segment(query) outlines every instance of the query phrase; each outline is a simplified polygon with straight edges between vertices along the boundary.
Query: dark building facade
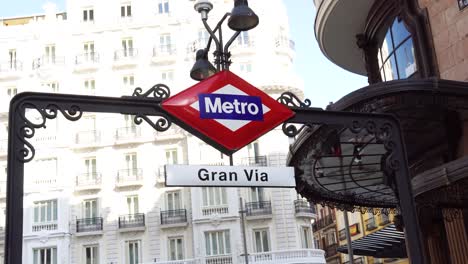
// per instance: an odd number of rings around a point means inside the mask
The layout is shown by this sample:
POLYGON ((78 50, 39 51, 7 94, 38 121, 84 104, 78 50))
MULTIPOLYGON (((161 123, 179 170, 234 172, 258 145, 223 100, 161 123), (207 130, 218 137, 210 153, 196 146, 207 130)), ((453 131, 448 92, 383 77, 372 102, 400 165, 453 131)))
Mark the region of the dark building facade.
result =
MULTIPOLYGON (((468 0, 315 0, 317 15, 315 23, 315 33, 320 47, 327 58, 339 66, 354 73, 368 76, 369 85, 344 96, 336 102, 328 106, 328 110, 394 114, 399 119, 405 143, 414 196, 416 203, 426 262, 431 263, 468 263, 468 0)), ((311 129, 302 134, 319 133, 311 129)), ((307 141, 298 141, 302 144, 307 141)))

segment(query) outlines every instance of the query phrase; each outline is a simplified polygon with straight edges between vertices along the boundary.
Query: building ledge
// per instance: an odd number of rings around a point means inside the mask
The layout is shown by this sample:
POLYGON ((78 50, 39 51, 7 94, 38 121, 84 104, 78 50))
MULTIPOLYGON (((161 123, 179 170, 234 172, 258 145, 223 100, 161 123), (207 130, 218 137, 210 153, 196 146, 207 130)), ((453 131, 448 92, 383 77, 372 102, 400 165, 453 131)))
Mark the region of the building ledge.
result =
POLYGON ((184 222, 182 223, 166 224, 162 224, 160 225, 161 229, 166 229, 175 228, 186 227, 188 226, 188 222, 184 222))
POLYGON ((96 231, 82 232, 77 232, 76 231, 75 236, 79 237, 88 236, 94 236, 103 235, 103 230, 98 230, 100 231, 96 231))
POLYGON ((120 228, 117 230, 121 233, 130 232, 142 232, 146 230, 146 227, 144 226, 137 226, 139 227, 134 227, 120 228))

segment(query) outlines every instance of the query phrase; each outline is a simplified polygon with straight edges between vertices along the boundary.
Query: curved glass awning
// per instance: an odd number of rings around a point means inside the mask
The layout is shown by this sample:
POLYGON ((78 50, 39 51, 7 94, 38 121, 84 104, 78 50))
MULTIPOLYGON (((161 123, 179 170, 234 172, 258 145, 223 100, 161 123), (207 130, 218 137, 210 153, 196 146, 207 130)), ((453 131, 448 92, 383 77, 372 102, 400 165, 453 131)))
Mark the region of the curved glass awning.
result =
POLYGON ((391 152, 386 147, 383 140, 384 134, 371 134, 364 130, 357 131, 343 126, 320 125, 305 130, 299 137, 291 149, 289 164, 297 168, 296 181, 299 191, 313 201, 349 210, 357 208, 395 208, 397 204, 397 198, 394 191, 391 187, 394 178, 391 171, 386 169, 391 152))

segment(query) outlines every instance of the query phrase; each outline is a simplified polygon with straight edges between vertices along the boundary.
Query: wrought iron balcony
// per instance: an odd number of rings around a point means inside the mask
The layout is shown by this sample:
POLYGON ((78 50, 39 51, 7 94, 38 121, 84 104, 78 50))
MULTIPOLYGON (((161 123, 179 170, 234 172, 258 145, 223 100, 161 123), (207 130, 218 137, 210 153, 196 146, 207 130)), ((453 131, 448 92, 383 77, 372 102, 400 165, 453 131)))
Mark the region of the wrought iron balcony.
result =
POLYGON ((136 58, 138 54, 138 50, 133 48, 128 48, 130 49, 124 49, 118 50, 114 52, 114 61, 120 61, 125 60, 132 59, 136 58))
POLYGON ((79 190, 101 189, 101 174, 97 172, 92 172, 90 173, 85 173, 81 174, 76 177, 76 189, 79 190))
POLYGON ((90 63, 98 63, 99 61, 99 54, 95 52, 91 52, 87 53, 83 53, 75 56, 75 64, 78 65, 90 63))
POLYGON ((10 61, 1 63, 0 66, 0 72, 3 73, 14 72, 18 72, 23 70, 23 64, 21 61, 13 60, 15 61, 10 61))
POLYGON ((332 244, 325 247, 325 257, 327 258, 332 257, 338 254, 337 247, 338 249, 338 244, 334 243, 336 244, 332 244))
POLYGON ((144 229, 145 225, 145 215, 142 213, 138 213, 136 214, 132 214, 119 216, 118 223, 119 229, 130 229, 132 230, 142 228, 144 229))
POLYGON ((83 131, 77 132, 75 140, 76 145, 77 144, 95 144, 99 142, 101 137, 100 131, 94 130, 90 130, 88 131, 83 131))
POLYGON ((32 68, 35 69, 37 69, 49 66, 62 65, 65 63, 65 58, 62 56, 43 56, 34 60, 33 59, 33 64, 32 68))
POLYGON ((175 210, 171 210, 161 211, 160 215, 161 225, 168 225, 172 226, 177 225, 175 226, 186 225, 187 223, 187 213, 186 209, 177 209, 175 210))
POLYGON ((332 214, 331 214, 319 219, 318 219, 314 225, 314 226, 315 231, 322 229, 328 226, 333 224, 335 220, 335 216, 332 214))
POLYGON ((242 161, 241 161, 243 165, 256 166, 267 166, 267 156, 256 156, 254 157, 247 157, 242 159, 242 161))
POLYGON ((314 206, 305 200, 301 199, 299 199, 294 201, 294 204, 296 216, 301 217, 315 217, 316 215, 316 210, 314 206))
POLYGON ((373 230, 377 228, 377 225, 374 217, 372 217, 370 218, 365 220, 365 222, 366 230, 369 231, 373 230))
POLYGON ((126 140, 131 140, 136 139, 141 137, 141 131, 140 127, 132 126, 127 126, 129 127, 124 127, 116 129, 115 138, 115 139, 119 141, 126 140))
POLYGON ((158 45, 153 48, 153 57, 164 56, 168 56, 175 55, 176 53, 176 46, 173 44, 170 44, 166 45, 158 45))
POLYGON ((258 202, 252 202, 246 203, 245 207, 246 213, 247 218, 258 218, 271 217, 272 213, 272 209, 271 202, 269 201, 262 201, 258 202))
POLYGON ((133 168, 129 169, 122 169, 118 171, 117 180, 117 186, 121 187, 125 186, 138 185, 142 185, 142 179, 143 181, 142 173, 142 169, 138 168, 133 168))
POLYGON ((95 217, 93 218, 89 218, 77 219, 76 222, 76 231, 77 233, 94 232, 102 231, 103 229, 103 218, 101 217, 95 217))

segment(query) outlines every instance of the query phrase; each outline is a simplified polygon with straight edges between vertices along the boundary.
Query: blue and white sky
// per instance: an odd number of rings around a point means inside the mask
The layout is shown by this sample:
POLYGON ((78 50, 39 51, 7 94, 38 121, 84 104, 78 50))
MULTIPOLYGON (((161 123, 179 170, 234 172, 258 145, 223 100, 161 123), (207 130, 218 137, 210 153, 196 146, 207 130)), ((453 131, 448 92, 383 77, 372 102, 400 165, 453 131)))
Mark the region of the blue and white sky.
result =
MULTIPOLYGON (((352 91, 367 85, 367 77, 357 75, 344 70, 330 62, 322 53, 317 44, 314 33, 315 7, 312 0, 283 0, 286 5, 289 17, 291 30, 291 37, 295 42, 296 46, 295 69, 298 74, 304 79, 305 96, 311 100, 313 106, 325 108, 328 103, 337 100, 352 91)), ((21 0, 5 1, 0 9, 0 17, 7 17, 27 15, 38 13, 43 13, 42 6, 48 1, 44 0, 21 0)), ((65 0, 51 0, 49 2, 55 3, 60 11, 65 10, 65 0)))

